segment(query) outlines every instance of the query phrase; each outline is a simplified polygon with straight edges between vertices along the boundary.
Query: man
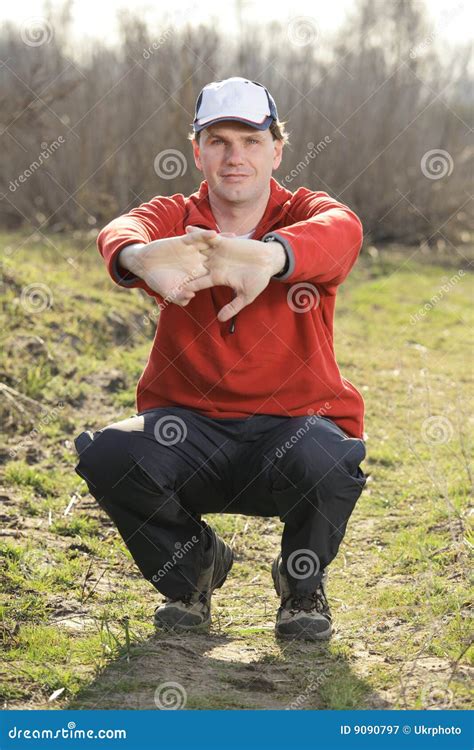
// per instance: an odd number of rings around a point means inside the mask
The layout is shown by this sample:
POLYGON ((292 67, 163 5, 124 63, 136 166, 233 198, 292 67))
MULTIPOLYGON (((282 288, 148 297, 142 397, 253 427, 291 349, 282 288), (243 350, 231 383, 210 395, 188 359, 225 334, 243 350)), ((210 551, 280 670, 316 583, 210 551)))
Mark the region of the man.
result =
POLYGON ((93 433, 83 432, 75 441, 80 460, 76 469, 117 527, 142 574, 166 597, 155 613, 156 626, 181 631, 208 627, 212 592, 223 584, 233 564, 232 550, 202 518, 203 513, 227 513, 279 517, 284 523, 281 549, 272 566, 273 581, 280 600, 276 623, 277 636, 315 640, 329 637, 333 628, 326 593, 327 568, 336 555, 350 515, 367 479, 358 464, 366 457, 363 436, 363 398, 349 381, 340 376, 333 350, 333 321, 336 292, 357 259, 362 239, 361 223, 353 212, 326 193, 300 188, 292 194, 271 176, 280 164, 286 136, 272 96, 262 84, 235 77, 205 85, 197 100, 192 139, 195 163, 206 179, 192 196, 157 197, 109 223, 99 234, 98 246, 113 280, 121 286, 142 288, 157 301, 160 314, 151 354, 137 387, 137 414, 93 433))

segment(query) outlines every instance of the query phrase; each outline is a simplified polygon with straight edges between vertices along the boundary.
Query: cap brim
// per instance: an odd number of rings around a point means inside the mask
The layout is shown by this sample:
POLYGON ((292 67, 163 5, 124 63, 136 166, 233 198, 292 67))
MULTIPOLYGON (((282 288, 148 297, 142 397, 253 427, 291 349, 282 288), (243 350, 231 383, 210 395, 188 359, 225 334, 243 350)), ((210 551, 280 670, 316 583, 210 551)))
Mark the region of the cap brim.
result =
POLYGON ((263 131, 269 128, 274 119, 271 115, 266 117, 263 123, 257 123, 246 118, 227 116, 217 118, 203 124, 193 123, 194 132, 198 132, 215 124, 227 121, 234 121, 241 122, 255 129, 263 131))

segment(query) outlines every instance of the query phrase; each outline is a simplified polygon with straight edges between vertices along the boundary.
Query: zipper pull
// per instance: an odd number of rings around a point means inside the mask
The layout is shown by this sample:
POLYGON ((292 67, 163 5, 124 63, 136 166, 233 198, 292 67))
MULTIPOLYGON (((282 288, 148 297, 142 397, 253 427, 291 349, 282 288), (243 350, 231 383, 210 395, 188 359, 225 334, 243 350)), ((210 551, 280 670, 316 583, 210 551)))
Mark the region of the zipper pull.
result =
MULTIPOLYGON (((229 328, 229 333, 233 334, 235 331, 235 326, 236 316, 235 314, 231 320, 231 322, 229 328)), ((234 290, 233 294, 233 298, 231 299, 235 299, 237 295, 237 294, 234 290)))

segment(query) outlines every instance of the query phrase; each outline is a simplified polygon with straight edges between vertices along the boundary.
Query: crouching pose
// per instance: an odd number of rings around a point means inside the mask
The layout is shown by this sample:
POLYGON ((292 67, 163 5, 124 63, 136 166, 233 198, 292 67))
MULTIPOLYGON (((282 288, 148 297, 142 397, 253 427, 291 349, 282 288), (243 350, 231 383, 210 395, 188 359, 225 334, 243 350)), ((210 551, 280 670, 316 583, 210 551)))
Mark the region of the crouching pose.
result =
POLYGON ((211 594, 224 583, 232 568, 233 552, 203 518, 206 514, 228 513, 280 518, 284 525, 280 547, 270 569, 280 602, 275 621, 278 636, 314 640, 328 638, 333 630, 326 590, 327 572, 345 534, 347 523, 367 479, 360 466, 366 454, 363 432, 364 402, 358 390, 340 374, 334 355, 333 326, 336 293, 357 259, 362 240, 361 222, 349 208, 323 192, 300 188, 291 193, 271 176, 280 164, 287 137, 270 93, 260 84, 237 77, 207 84, 198 97, 191 139, 195 163, 205 178, 196 194, 154 198, 109 223, 99 234, 98 246, 113 280, 121 286, 141 288, 156 300, 160 313, 151 353, 137 388, 137 411, 129 418, 80 435, 74 441, 80 459, 75 471, 86 481, 90 491, 113 520, 143 576, 165 597, 154 613, 156 626, 180 631, 206 628, 211 621, 211 594))

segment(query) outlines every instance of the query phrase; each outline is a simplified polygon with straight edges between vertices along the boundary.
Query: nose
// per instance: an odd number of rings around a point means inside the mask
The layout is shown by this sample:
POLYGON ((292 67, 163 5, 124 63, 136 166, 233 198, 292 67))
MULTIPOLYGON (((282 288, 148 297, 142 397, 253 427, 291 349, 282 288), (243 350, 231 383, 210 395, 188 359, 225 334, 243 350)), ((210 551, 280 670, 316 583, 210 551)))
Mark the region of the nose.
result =
POLYGON ((239 165, 243 163, 242 148, 237 142, 236 144, 229 144, 226 150, 226 163, 229 165, 239 165))

